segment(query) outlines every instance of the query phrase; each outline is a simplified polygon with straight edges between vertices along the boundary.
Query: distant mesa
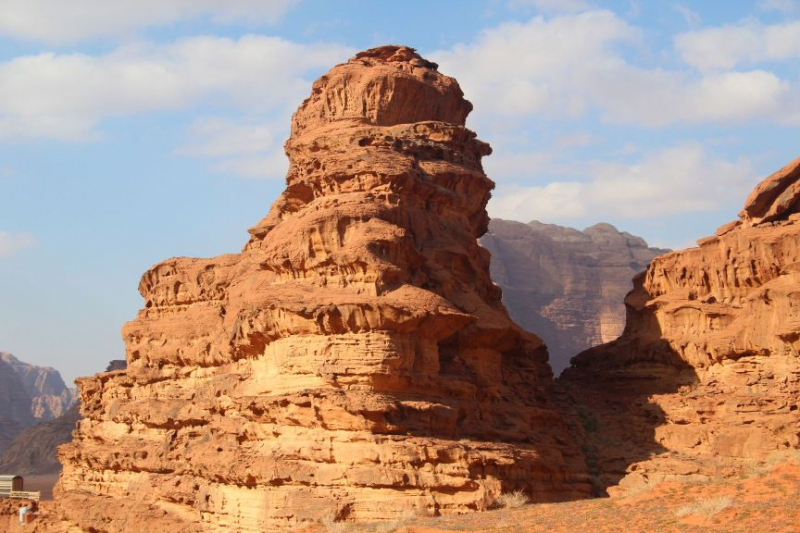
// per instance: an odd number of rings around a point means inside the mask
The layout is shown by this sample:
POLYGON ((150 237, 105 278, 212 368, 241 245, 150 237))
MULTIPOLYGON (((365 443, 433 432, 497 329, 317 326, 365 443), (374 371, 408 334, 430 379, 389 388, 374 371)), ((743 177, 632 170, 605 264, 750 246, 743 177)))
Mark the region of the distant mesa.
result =
MULTIPOLYGON (((56 417, 45 421, 35 421, 34 424, 16 433, 5 448, 4 453, 0 452, 0 472, 13 472, 24 476, 54 474, 60 472, 61 466, 57 456, 57 447, 72 440, 72 433, 81 417, 77 401, 74 401, 67 411, 56 417)), ((45 368, 39 375, 46 375, 49 379, 34 380, 39 383, 50 383, 51 391, 58 391, 59 375, 53 369, 45 368)), ((112 360, 106 368, 106 372, 125 369, 127 363, 123 360, 112 360)), ((32 366, 17 362, 24 369, 32 366)), ((76 391, 69 389, 74 398, 76 391)), ((28 376, 33 375, 34 371, 29 371, 28 376)))
POLYGON ((362 52, 321 77, 292 119, 292 135, 284 147, 290 160, 286 190, 253 228, 243 252, 207 259, 173 258, 151 267, 140 280, 144 308, 123 330, 128 368, 78 380, 83 414, 73 441, 59 449, 64 468, 57 491, 59 527, 103 532, 151 531, 190 532, 290 530, 323 519, 337 522, 394 520, 410 512, 435 516, 490 508, 503 492, 522 490, 536 502, 586 497, 590 489, 583 456, 552 401, 552 376, 542 340, 512 322, 489 275, 489 253, 476 243, 489 227, 485 207, 494 184, 483 172, 480 159, 492 150, 463 125, 470 108, 457 83, 406 46, 386 46, 362 52))
POLYGON ((34 417, 38 420, 49 420, 63 415, 75 402, 77 398, 77 390, 67 387, 58 371, 51 367, 44 367, 25 363, 8 353, 0 353, 0 359, 11 366, 20 377, 27 393, 31 397, 32 403, 31 409, 34 417))
POLYGON ((43 421, 50 420, 66 413, 76 400, 76 391, 66 387, 59 373, 53 368, 36 366, 21 361, 9 353, 0 352, 0 457, 13 440, 22 430, 43 421))
POLYGON ((62 468, 57 456, 57 447, 71 440, 73 431, 80 417, 78 406, 76 403, 64 414, 54 419, 42 422, 21 431, 8 446, 0 458, 0 472, 10 472, 24 476, 50 474, 58 473, 62 468))
POLYGON ((127 367, 127 362, 124 360, 111 360, 104 371, 109 372, 121 370, 125 370, 127 367))
POLYGON ((760 183, 749 197, 738 220, 719 229, 716 236, 698 240, 698 247, 662 255, 652 260, 647 271, 635 279, 635 288, 625 299, 628 314, 624 332, 618 340, 587 350, 573 359, 573 366, 563 374, 562 381, 577 401, 584 420, 593 419, 587 448, 595 469, 596 482, 615 491, 646 482, 651 484, 666 479, 708 480, 710 476, 736 476, 772 454, 800 448, 800 357, 800 193, 800 158, 760 183), (622 488, 612 488, 622 479, 622 488))
POLYGON ((625 322, 624 296, 632 289, 632 277, 645 270, 651 259, 669 250, 649 247, 643 239, 618 230, 611 224, 599 223, 582 231, 576 229, 533 221, 527 224, 492 218, 487 233, 480 240, 482 246, 491 252, 491 277, 503 289, 503 301, 516 323, 540 336, 547 345, 553 370, 557 375, 569 365, 570 358, 593 346, 614 340, 622 333, 625 322))

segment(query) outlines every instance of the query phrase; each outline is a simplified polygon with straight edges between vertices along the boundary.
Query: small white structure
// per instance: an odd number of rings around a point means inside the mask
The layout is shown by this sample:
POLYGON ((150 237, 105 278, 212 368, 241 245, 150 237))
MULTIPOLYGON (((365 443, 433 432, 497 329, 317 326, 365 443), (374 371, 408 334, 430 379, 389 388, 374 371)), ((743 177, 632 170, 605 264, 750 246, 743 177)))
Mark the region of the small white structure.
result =
POLYGON ((16 475, 0 475, 0 497, 10 498, 12 492, 16 492, 23 491, 24 486, 23 477, 16 475))

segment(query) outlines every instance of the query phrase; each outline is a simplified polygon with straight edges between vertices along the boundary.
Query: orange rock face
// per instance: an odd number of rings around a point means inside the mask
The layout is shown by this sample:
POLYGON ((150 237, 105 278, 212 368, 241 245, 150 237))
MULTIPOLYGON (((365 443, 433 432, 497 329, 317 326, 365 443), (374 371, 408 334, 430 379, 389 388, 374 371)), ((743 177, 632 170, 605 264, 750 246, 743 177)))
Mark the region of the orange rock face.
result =
POLYGON ((470 108, 457 84, 407 47, 383 47, 363 52, 321 77, 295 115, 286 151, 291 161, 286 190, 254 228, 243 252, 209 259, 176 258, 158 264, 145 273, 139 286, 146 305, 123 330, 129 368, 80 379, 82 421, 73 441, 59 450, 64 469, 57 494, 61 525, 89 531, 273 531, 329 517, 342 521, 391 519, 410 510, 427 514, 457 513, 488 508, 502 491, 523 489, 536 501, 570 499, 588 492, 582 456, 565 438, 564 424, 550 402, 552 379, 543 344, 511 322, 488 272, 489 254, 476 243, 487 227, 486 203, 493 185, 482 171, 481 158, 491 150, 463 125, 470 108))
POLYGON ((734 473, 744 465, 776 451, 800 447, 800 224, 795 214, 800 210, 789 197, 800 182, 799 159, 789 166, 765 180, 753 191, 738 221, 720 228, 715 237, 699 240, 699 247, 663 255, 653 260, 646 273, 635 280, 635 288, 626 298, 628 313, 627 326, 620 340, 589 350, 573 359, 573 367, 565 373, 565 384, 582 405, 580 409, 596 454, 596 471, 605 485, 621 478, 655 481, 673 476, 702 476, 734 473))

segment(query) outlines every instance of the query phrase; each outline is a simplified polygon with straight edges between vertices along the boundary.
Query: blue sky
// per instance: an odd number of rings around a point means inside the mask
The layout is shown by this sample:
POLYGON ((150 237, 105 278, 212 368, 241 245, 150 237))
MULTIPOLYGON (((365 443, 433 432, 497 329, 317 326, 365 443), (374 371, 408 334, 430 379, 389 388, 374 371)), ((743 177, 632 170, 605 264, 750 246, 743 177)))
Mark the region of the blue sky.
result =
POLYGON ((582 228, 604 220, 660 246, 685 247, 734 217, 757 181, 800 155, 800 2, 791 0, 675 2, 560 0, 500 0, 391 2, 283 0, 0 0, 0 348, 32 363, 56 366, 68 380, 104 369, 107 361, 125 356, 119 330, 139 309, 138 278, 150 265, 172 256, 208 256, 238 251, 247 239, 246 229, 261 219, 282 189, 287 163, 282 153, 292 112, 308 93, 313 79, 361 49, 388 43, 411 45, 459 81, 475 109, 467 124, 495 148, 484 167, 498 185, 489 207, 490 215, 526 222, 535 219, 582 228))

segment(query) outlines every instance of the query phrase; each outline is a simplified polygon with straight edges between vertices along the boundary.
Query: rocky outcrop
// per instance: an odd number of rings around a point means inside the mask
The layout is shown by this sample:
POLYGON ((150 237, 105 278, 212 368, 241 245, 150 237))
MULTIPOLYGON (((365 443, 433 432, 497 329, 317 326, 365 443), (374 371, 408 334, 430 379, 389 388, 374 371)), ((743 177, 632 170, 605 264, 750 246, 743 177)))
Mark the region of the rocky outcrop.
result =
POLYGON ((21 379, 12 366, 0 357, 0 455, 4 452, 15 436, 26 427, 34 423, 34 419, 31 410, 31 399, 26 391, 21 379))
POLYGON ((564 424, 551 403, 551 374, 543 342, 512 323, 489 276, 489 254, 476 243, 489 224, 485 209, 493 184, 482 171, 481 160, 491 149, 463 125, 470 108, 457 83, 409 48, 392 46, 365 51, 321 77, 294 116, 286 151, 290 160, 286 190, 257 225, 242 253, 206 259, 174 258, 146 271, 139 286, 146 305, 123 330, 128 368, 79 380, 82 419, 73 442, 59 449, 64 468, 57 491, 62 522, 86 531, 272 531, 327 517, 342 521, 390 519, 409 511, 436 515, 488 508, 502 491, 524 489, 535 501, 577 498, 588 491, 581 453, 566 437, 564 424))
POLYGON ((578 355, 563 376, 565 386, 580 403, 579 412, 593 444, 594 467, 604 486, 625 477, 622 485, 679 476, 730 475, 776 451, 800 447, 800 238, 800 223, 794 190, 800 186, 799 159, 762 182, 749 198, 738 220, 719 229, 716 236, 700 240, 697 247, 654 258, 646 273, 636 278, 634 290, 626 297, 627 323, 623 335, 617 340, 578 355))
POLYGON ((591 347, 614 340, 622 333, 625 322, 624 296, 632 289, 631 280, 635 274, 644 271, 651 259, 668 251, 649 247, 645 241, 626 232, 620 232, 610 224, 600 223, 581 231, 571 228, 534 221, 528 224, 495 219, 490 222, 488 233, 481 238, 481 245, 491 252, 491 277, 503 289, 503 301, 516 323, 540 336, 547 345, 553 370, 557 374, 567 367, 573 356, 591 347))
POLYGON ((55 419, 39 423, 20 432, 9 445, 0 459, 0 472, 9 472, 19 475, 36 475, 57 473, 62 469, 57 456, 57 447, 70 441, 72 433, 80 417, 78 406, 74 405, 66 413, 55 419))
POLYGON ((21 361, 9 353, 0 353, 0 359, 11 366, 19 376, 25 389, 31 400, 31 411, 36 420, 49 420, 64 415, 77 400, 77 391, 66 386, 58 371, 51 367, 43 367, 30 364, 21 361))

